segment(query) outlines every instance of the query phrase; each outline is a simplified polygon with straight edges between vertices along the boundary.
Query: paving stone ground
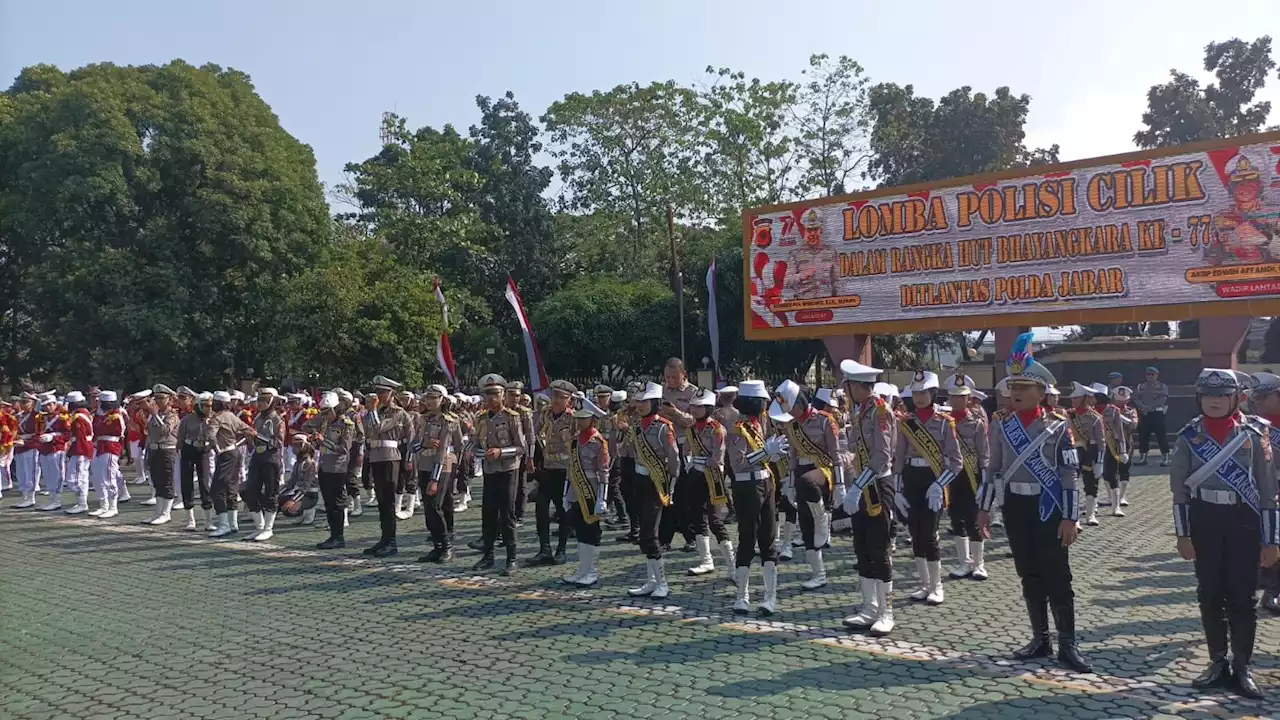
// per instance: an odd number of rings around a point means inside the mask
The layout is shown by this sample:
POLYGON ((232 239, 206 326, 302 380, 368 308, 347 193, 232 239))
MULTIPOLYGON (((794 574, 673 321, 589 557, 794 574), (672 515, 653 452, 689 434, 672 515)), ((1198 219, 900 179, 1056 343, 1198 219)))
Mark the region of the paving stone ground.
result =
MULTIPOLYGON (((633 546, 614 544, 606 533, 599 588, 572 592, 558 582, 572 567, 525 569, 512 579, 469 572, 477 554, 464 549, 451 567, 417 565, 427 541, 421 514, 400 523, 400 556, 389 562, 366 559, 358 552, 377 538, 376 512, 353 520, 345 552, 314 551, 325 532, 281 523, 270 544, 209 540, 174 523, 157 529, 139 523, 151 510, 131 503, 111 521, 10 509, 14 496, 7 493, 0 511, 0 718, 651 718, 953 718, 1280 717, 1280 618, 1262 613, 1255 664, 1269 701, 1249 702, 1227 695, 1199 696, 1188 685, 1205 663, 1190 565, 1174 553, 1166 478, 1150 467, 1132 486, 1129 515, 1087 530, 1072 554, 1082 648, 1096 665, 1097 675, 1068 675, 1049 662, 1013 663, 1003 658, 1028 635, 1017 577, 1000 531, 988 552, 989 582, 947 581, 945 605, 930 608, 905 601, 914 584, 914 566, 905 548, 895 557, 897 630, 883 641, 842 631, 840 621, 858 602, 850 542, 841 537, 827 558, 832 584, 814 594, 799 591, 805 568, 793 562, 781 571, 781 612, 768 622, 731 615, 732 589, 722 572, 694 579, 683 575, 691 556, 673 552, 667 564, 674 592, 665 602, 629 599, 624 590, 638 582, 644 562, 633 546)), ((479 532, 479 508, 474 506, 457 521, 462 544, 479 532)), ((536 551, 531 511, 519 557, 536 551)), ((949 538, 944 538, 944 569, 953 564, 949 538)))

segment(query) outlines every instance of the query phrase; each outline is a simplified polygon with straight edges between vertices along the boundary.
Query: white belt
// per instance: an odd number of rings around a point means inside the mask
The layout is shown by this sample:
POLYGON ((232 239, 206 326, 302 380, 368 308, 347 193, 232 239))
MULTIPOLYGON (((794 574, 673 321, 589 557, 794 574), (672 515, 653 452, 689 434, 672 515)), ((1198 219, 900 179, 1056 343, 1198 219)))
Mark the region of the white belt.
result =
POLYGON ((373 448, 391 448, 399 446, 399 441, 391 440, 369 440, 369 446, 373 448))
POLYGON ((148 449, 176 449, 177 445, 168 443, 161 443, 159 444, 154 444, 148 445, 148 449))
POLYGON ((769 477, 768 471, 760 470, 761 471, 739 472, 734 474, 735 481, 740 482, 752 482, 752 481, 765 479, 769 477))
POLYGON ((98 436, 96 439, 100 441, 109 442, 120 442, 121 439, 120 436, 98 436))
POLYGON ((909 465, 913 467, 927 468, 931 466, 928 460, 922 457, 913 457, 909 459, 909 465))
POLYGON ((1041 494, 1042 490, 1040 483, 1026 482, 1011 482, 1007 484, 1006 489, 1014 494, 1028 496, 1037 496, 1041 494))
POLYGON ((642 475, 647 476, 650 474, 647 468, 643 464, 637 463, 635 469, 636 473, 642 475))
POLYGON ((238 444, 225 447, 216 447, 216 454, 221 454, 233 451, 240 447, 238 444))
POLYGON ((558 454, 551 454, 548 459, 561 461, 565 461, 569 460, 570 456, 568 453, 562 453, 558 454))
POLYGON ((1220 505, 1235 505, 1239 503, 1239 496, 1235 491, 1223 490, 1197 489, 1195 497, 1200 500, 1211 504, 1220 505))

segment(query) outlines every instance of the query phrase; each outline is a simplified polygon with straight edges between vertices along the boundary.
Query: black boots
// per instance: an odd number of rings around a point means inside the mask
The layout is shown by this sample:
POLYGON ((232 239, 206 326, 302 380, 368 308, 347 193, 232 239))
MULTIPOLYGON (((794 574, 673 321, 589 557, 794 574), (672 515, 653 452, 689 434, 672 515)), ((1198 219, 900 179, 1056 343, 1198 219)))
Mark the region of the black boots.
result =
POLYGON ((1209 689, 1224 686, 1230 677, 1229 664, 1225 654, 1211 656, 1210 666, 1192 681, 1192 686, 1197 689, 1209 689))
POLYGON ((1225 685, 1230 678, 1230 666, 1228 660, 1228 628, 1226 619, 1221 610, 1216 611, 1201 605, 1201 618, 1211 662, 1207 669, 1191 682, 1194 688, 1201 689, 1213 688, 1225 685))
POLYGON ((1253 699, 1260 699, 1264 697, 1264 693, 1260 689, 1253 678, 1250 665, 1236 662, 1233 666, 1237 689, 1242 696, 1253 699))
POLYGON ((561 540, 558 544, 555 552, 552 557, 552 564, 557 565, 562 565, 566 563, 567 559, 566 548, 566 544, 564 540, 561 540))
POLYGON ((1254 699, 1262 698, 1263 694, 1253 678, 1250 666, 1256 635, 1256 612, 1251 608, 1246 612, 1242 612, 1229 616, 1230 640, 1232 655, 1232 670, 1235 676, 1236 686, 1242 696, 1254 699))
POLYGON ((474 565, 472 569, 478 571, 488 570, 494 568, 494 557, 491 550, 484 553, 479 561, 474 565))
POLYGON ((361 554, 372 556, 378 556, 379 552, 383 551, 390 541, 389 541, 384 538, 379 540, 376 544, 363 550, 361 554))
POLYGON ((1080 673, 1089 673, 1093 671, 1092 665, 1082 656, 1076 643, 1075 630, 1074 604, 1071 599, 1067 599, 1054 609, 1055 623, 1058 631, 1059 647, 1057 658, 1060 665, 1080 673))
POLYGON ((514 545, 508 545, 506 562, 502 571, 501 570, 501 575, 509 577, 514 575, 518 565, 516 558, 516 549, 514 545))
POLYGON ((1017 660, 1025 660, 1043 657, 1050 657, 1053 653, 1053 646, 1049 636, 1048 605, 1046 597, 1033 599, 1024 597, 1026 603, 1033 639, 1025 646, 1013 652, 1012 657, 1017 660))
POLYGON ((549 544, 543 544, 536 555, 526 561, 526 565, 533 567, 555 564, 555 557, 552 552, 549 544))
POLYGON ((434 542, 432 551, 418 558, 418 562, 427 563, 446 563, 454 560, 454 553, 452 547, 445 543, 434 542))
POLYGON ((373 556, 379 558, 384 558, 394 556, 398 554, 397 542, 394 540, 387 541, 379 548, 372 553, 373 556))
POLYGON ((341 536, 331 536, 327 539, 317 544, 315 548, 322 550, 338 549, 345 548, 345 539, 341 536))

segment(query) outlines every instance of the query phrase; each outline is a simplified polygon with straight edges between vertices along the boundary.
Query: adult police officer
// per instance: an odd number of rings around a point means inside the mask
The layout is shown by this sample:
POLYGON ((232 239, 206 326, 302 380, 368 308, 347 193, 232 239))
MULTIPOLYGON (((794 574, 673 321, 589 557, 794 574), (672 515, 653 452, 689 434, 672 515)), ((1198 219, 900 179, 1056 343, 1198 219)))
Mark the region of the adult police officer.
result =
POLYGON ((893 472, 893 455, 896 442, 897 423, 885 401, 874 392, 877 378, 882 370, 846 359, 840 365, 846 392, 853 404, 853 415, 846 433, 848 450, 845 454, 846 478, 851 479, 841 504, 850 518, 863 605, 858 614, 844 620, 843 625, 852 629, 869 630, 873 635, 884 636, 891 632, 895 624, 892 608, 891 505, 884 501, 883 488, 893 472))
POLYGON ((175 392, 166 385, 158 384, 151 389, 156 408, 147 421, 147 461, 157 500, 155 514, 145 524, 158 525, 169 522, 174 504, 174 470, 176 463, 179 419, 177 411, 171 406, 175 392))
POLYGON ((539 552, 527 562, 532 566, 564 563, 569 526, 565 514, 557 510, 563 501, 563 491, 567 476, 573 432, 573 418, 569 402, 578 388, 564 379, 551 382, 551 401, 547 408, 535 416, 534 430, 541 453, 535 477, 537 482, 536 519, 539 542, 539 552), (551 522, 553 510, 559 515, 556 550, 552 552, 550 541, 551 522))
POLYGON ((1138 385, 1133 397, 1133 404, 1139 413, 1138 440, 1139 455, 1134 464, 1146 465, 1149 453, 1151 434, 1155 435, 1157 443, 1162 455, 1161 465, 1168 465, 1170 460, 1168 442, 1166 435, 1165 418, 1169 397, 1169 387, 1159 380, 1159 369, 1152 366, 1146 368, 1146 380, 1138 385))
POLYGON ((1197 689, 1223 684, 1231 673, 1241 694, 1250 698, 1262 697, 1250 667, 1256 631, 1255 591, 1259 564, 1269 568, 1280 559, 1280 512, 1277 508, 1277 485, 1271 442, 1271 426, 1263 419, 1238 413, 1240 382, 1230 369, 1203 369, 1196 381, 1197 401, 1202 413, 1178 432, 1170 475, 1178 553, 1186 560, 1194 560, 1201 617, 1211 660, 1209 668, 1192 682, 1197 689), (1228 643, 1233 657, 1228 662, 1228 643))
POLYGON ((942 583, 938 526, 947 488, 963 467, 954 421, 950 416, 938 410, 935 403, 939 384, 936 374, 923 370, 917 372, 913 381, 907 388, 911 392, 912 411, 898 423, 894 465, 899 475, 896 485, 895 506, 906 515, 920 586, 909 598, 915 601, 924 601, 931 605, 941 604, 945 599, 942 583))
POLYGON ((830 544, 830 516, 828 510, 837 485, 841 488, 835 497, 844 498, 843 466, 836 461, 839 456, 836 422, 831 416, 813 409, 798 384, 787 379, 775 390, 775 399, 769 410, 769 418, 783 429, 788 442, 789 487, 783 493, 793 498, 799 510, 799 522, 812 575, 800 586, 806 590, 815 590, 828 584, 822 552, 830 544))
POLYGON ((372 382, 375 393, 368 398, 369 407, 363 419, 368 449, 369 468, 378 505, 381 536, 379 542, 361 552, 367 555, 386 557, 396 555, 398 551, 396 536, 396 487, 401 460, 402 441, 412 433, 409 414, 396 403, 396 392, 401 387, 400 383, 378 374, 372 382))
POLYGON ((1003 496, 1004 523, 1022 588, 1033 636, 1030 643, 1012 654, 1016 660, 1050 656, 1053 652, 1048 626, 1048 609, 1052 606, 1060 644, 1057 658, 1062 665, 1080 672, 1091 672, 1091 665, 1082 657, 1076 644, 1074 602, 1068 549, 1078 536, 1079 500, 1077 481, 1079 463, 1068 421, 1042 407, 1043 394, 1055 382, 1051 373, 1032 356, 1030 332, 1018 337, 1005 366, 1013 411, 1001 417, 991 429, 990 463, 979 497, 982 509, 977 520, 985 538, 991 537, 989 511, 999 496, 1003 496))
MULTIPOLYGON (((515 505, 515 519, 518 527, 523 525, 524 512, 528 502, 528 490, 532 475, 535 469, 537 450, 537 443, 534 428, 534 413, 524 402, 528 397, 524 394, 524 384, 520 381, 511 381, 505 389, 505 406, 521 413, 522 431, 528 445, 523 461, 517 472, 517 497, 515 505)), ((465 499, 461 509, 465 509, 465 499)))
POLYGON ((316 545, 317 549, 325 550, 345 548, 345 526, 348 509, 347 480, 352 449, 352 441, 357 431, 357 423, 342 410, 342 401, 337 392, 330 391, 323 394, 319 404, 320 414, 308 421, 306 428, 312 435, 319 450, 319 484, 325 507, 326 520, 329 528, 329 538, 316 545))
POLYGON ((515 505, 518 486, 517 471, 528 449, 528 440, 524 437, 523 424, 520 411, 504 406, 505 379, 496 374, 487 374, 479 381, 484 390, 485 409, 475 417, 475 452, 482 465, 484 480, 482 506, 482 557, 473 568, 477 570, 491 569, 494 565, 493 548, 500 529, 505 542, 506 560, 503 575, 511 575, 517 569, 515 505))
POLYGON ((418 486, 422 493, 425 524, 430 534, 433 547, 431 551, 417 559, 421 562, 445 563, 454 559, 453 539, 454 521, 453 490, 454 486, 454 469, 463 441, 459 418, 443 408, 446 389, 440 385, 431 385, 422 396, 424 405, 416 435, 417 465, 420 476, 418 486))
POLYGON ((282 455, 285 442, 285 422, 277 408, 278 391, 273 388, 260 388, 258 392, 258 411, 254 418, 254 451, 250 459, 246 485, 241 492, 255 523, 255 532, 247 536, 248 540, 269 539, 273 534, 274 523, 278 509, 278 499, 282 474, 282 455))

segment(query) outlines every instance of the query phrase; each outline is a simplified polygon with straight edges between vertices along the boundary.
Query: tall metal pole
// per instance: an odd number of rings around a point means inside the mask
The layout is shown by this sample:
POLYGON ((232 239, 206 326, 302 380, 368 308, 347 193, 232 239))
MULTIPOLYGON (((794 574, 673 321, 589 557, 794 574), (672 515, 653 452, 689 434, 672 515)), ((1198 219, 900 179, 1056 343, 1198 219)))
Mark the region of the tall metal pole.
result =
POLYGON ((670 246, 672 281, 673 288, 677 301, 679 319, 680 357, 687 367, 685 341, 685 318, 682 273, 679 266, 676 237, 674 225, 674 213, 672 204, 668 202, 666 207, 667 223, 670 246))

